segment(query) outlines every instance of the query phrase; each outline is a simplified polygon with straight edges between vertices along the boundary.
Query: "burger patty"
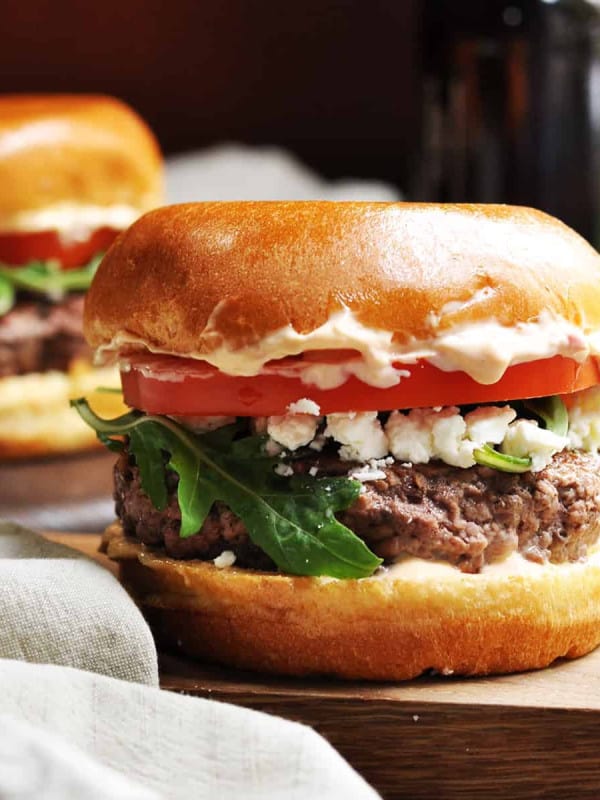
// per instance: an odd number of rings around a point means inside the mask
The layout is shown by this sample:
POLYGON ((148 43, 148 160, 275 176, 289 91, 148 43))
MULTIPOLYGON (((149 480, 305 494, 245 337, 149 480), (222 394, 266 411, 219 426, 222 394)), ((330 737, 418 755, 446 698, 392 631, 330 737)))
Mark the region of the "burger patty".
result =
POLYGON ((84 299, 83 294, 73 294, 56 303, 45 300, 19 303, 0 319, 0 378, 34 372, 43 372, 54 369, 63 371, 67 369, 71 361, 75 358, 90 355, 82 333, 83 305, 84 299))
MULTIPOLYGON (((374 552, 389 563, 404 554, 450 562, 466 572, 478 572, 484 564, 501 559, 515 551, 535 562, 561 562, 578 560, 586 555, 588 545, 594 543, 600 534, 600 456, 566 450, 556 455, 545 469, 537 473, 508 474, 480 466, 464 469, 449 466, 439 462, 410 466, 398 463, 384 469, 385 478, 364 483, 364 491, 350 508, 338 515, 338 519, 363 539, 374 552)), ((200 531, 187 539, 179 538, 180 514, 176 499, 177 475, 170 472, 168 479, 169 503, 166 511, 157 511, 141 487, 138 468, 127 453, 122 453, 115 467, 115 490, 116 510, 126 534, 151 545, 164 547, 167 554, 175 558, 213 559, 226 549, 236 553, 236 565, 260 569, 274 569, 271 560, 250 541, 244 525, 226 506, 216 502, 200 531)), ((316 465, 322 474, 340 474, 347 471, 349 464, 336 459, 317 457, 293 464, 296 472, 304 472, 316 465)))

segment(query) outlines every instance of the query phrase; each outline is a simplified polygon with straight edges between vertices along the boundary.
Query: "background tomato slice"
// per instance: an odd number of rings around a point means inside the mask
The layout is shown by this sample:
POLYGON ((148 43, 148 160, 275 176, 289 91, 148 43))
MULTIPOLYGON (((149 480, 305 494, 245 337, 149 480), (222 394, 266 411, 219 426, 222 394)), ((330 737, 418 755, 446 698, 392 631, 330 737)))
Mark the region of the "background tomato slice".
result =
POLYGON ((107 249, 119 232, 110 228, 100 228, 92 233, 87 240, 64 243, 57 231, 43 231, 27 233, 0 233, 0 262, 8 266, 19 266, 35 260, 54 260, 59 262, 64 269, 72 268, 84 265, 90 261, 94 255, 107 249))
POLYGON ((165 356, 149 356, 134 359, 129 369, 121 374, 125 402, 130 406, 155 414, 190 415, 264 416, 284 414, 290 404, 302 398, 309 398, 319 405, 322 413, 370 410, 389 410, 405 408, 473 404, 569 393, 600 383, 600 372, 597 360, 591 357, 581 364, 561 356, 510 367, 500 381, 491 385, 479 384, 463 372, 443 372, 423 361, 408 367, 412 374, 393 387, 385 389, 372 387, 353 377, 336 389, 321 390, 303 383, 300 378, 292 375, 283 362, 268 366, 264 373, 254 377, 234 377, 226 375, 204 362, 165 356))

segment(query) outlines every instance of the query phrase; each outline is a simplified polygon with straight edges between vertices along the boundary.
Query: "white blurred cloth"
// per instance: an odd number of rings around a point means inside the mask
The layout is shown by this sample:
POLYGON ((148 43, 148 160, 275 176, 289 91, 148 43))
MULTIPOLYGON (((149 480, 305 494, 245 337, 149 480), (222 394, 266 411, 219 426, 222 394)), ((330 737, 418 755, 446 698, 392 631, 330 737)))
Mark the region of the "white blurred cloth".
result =
POLYGON ((166 194, 168 203, 177 203, 197 201, 254 200, 351 200, 392 201, 401 199, 396 188, 384 182, 351 178, 333 181, 328 181, 303 164, 294 156, 285 150, 275 147, 254 147, 238 144, 224 144, 202 150, 172 156, 166 159, 166 194))
POLYGON ((157 689, 156 651, 148 627, 136 607, 111 573, 89 558, 11 523, 0 521, 0 800, 235 800, 374 800, 377 796, 325 740, 309 728, 268 715, 209 700, 189 697, 157 689))
POLYGON ((374 800, 379 796, 360 778, 325 740, 308 727, 265 714, 209 700, 184 696, 68 668, 0 660, 0 799, 11 800, 191 800, 374 800))
POLYGON ((157 654, 150 631, 140 612, 114 576, 97 563, 72 549, 49 541, 29 530, 9 522, 0 521, 0 658, 70 666, 130 681, 158 686, 157 654))

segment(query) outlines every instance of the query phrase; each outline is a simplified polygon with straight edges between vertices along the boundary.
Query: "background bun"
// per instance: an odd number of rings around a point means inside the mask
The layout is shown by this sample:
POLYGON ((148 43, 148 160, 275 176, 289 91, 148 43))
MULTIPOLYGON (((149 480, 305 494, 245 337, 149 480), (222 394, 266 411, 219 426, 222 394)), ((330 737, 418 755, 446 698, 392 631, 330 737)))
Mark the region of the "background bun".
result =
POLYGON ((76 411, 69 406, 69 399, 86 396, 95 412, 104 417, 112 418, 126 412, 120 393, 97 391, 97 387, 119 387, 118 371, 113 368, 96 369, 84 360, 77 360, 72 363, 69 373, 54 371, 5 377, 0 380, 0 459, 20 459, 101 447, 94 430, 84 423, 76 411))
POLYGON ((427 338, 454 325, 493 318, 507 327, 537 318, 542 311, 551 312, 587 330, 600 330, 600 256, 576 233, 552 217, 531 209, 507 206, 304 202, 236 202, 187 204, 162 208, 145 215, 117 240, 104 259, 87 299, 85 333, 93 347, 107 345, 123 336, 138 338, 155 349, 178 354, 205 355, 224 343, 236 348, 257 343, 267 334, 290 324, 300 333, 308 333, 327 321, 332 313, 347 305, 366 326, 394 332, 398 341, 427 338))
POLYGON ((127 105, 111 97, 76 95, 0 95, 0 228, 9 229, 11 216, 59 204, 80 204, 96 206, 121 205, 133 206, 141 212, 160 204, 162 190, 161 158, 157 142, 145 122, 127 105))
POLYGON ((431 668, 443 674, 481 674, 511 672, 543 667, 560 657, 576 658, 590 651, 600 643, 600 557, 569 565, 540 567, 535 574, 503 573, 472 575, 458 573, 447 580, 433 581, 419 578, 346 580, 303 578, 233 568, 219 569, 209 562, 172 560, 124 536, 118 523, 106 529, 103 544, 108 556, 120 562, 121 580, 140 605, 160 645, 196 657, 246 669, 292 675, 323 674, 356 679, 398 680, 412 678, 431 668))

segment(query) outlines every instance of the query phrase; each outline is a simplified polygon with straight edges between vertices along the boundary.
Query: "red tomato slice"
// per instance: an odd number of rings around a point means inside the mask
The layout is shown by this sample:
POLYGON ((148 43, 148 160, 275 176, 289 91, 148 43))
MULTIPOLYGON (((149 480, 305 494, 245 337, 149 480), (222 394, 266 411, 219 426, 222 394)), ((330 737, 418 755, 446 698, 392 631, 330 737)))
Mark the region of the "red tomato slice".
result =
POLYGON ((298 359, 288 359, 268 364, 260 375, 251 377, 234 377, 226 375, 205 362, 174 357, 149 355, 132 359, 131 368, 121 374, 126 405, 157 414, 188 415, 266 416, 284 414, 290 404, 302 398, 309 398, 319 405, 322 414, 352 411, 379 410, 471 404, 570 393, 600 383, 600 371, 597 360, 591 357, 581 364, 561 356, 511 367, 497 383, 490 385, 479 384, 463 372, 443 372, 425 362, 407 367, 411 372, 410 377, 401 379, 398 385, 385 389, 372 387, 352 376, 339 388, 324 390, 304 384, 294 373, 293 367, 302 361, 298 359))
POLYGON ((54 260, 59 262, 63 268, 73 268, 87 264, 94 255, 107 249, 119 232, 110 228, 105 227, 94 231, 87 240, 66 243, 62 241, 57 231, 44 231, 25 233, 0 233, 0 262, 8 266, 19 266, 34 260, 54 260))

